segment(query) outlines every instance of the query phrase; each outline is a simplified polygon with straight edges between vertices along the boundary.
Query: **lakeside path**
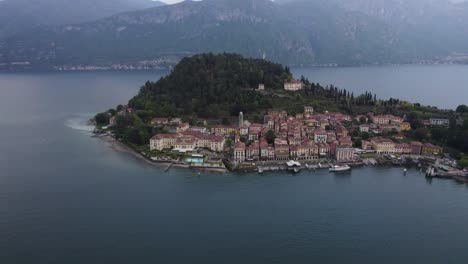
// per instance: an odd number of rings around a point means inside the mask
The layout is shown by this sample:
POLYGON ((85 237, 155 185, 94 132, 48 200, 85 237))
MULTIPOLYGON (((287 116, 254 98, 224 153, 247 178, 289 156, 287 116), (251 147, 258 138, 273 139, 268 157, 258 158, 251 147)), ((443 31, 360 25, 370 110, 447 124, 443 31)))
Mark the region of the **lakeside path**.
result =
MULTIPOLYGON (((118 152, 126 153, 145 163, 145 164, 159 168, 165 171, 169 170, 171 168, 181 168, 193 170, 210 171, 214 172, 229 173, 227 169, 212 168, 206 167, 192 167, 187 164, 182 164, 174 162, 162 161, 154 161, 149 159, 129 146, 128 146, 112 137, 108 135, 103 135, 99 136, 94 136, 100 139, 107 143, 109 147, 118 152)), ((468 184, 468 178, 456 175, 454 176, 442 175, 430 178, 442 178, 453 179, 460 183, 464 183, 468 184)), ((319 168, 301 168, 306 170, 315 169, 324 169, 328 168, 328 163, 327 166, 319 168)), ((251 170, 247 170, 244 172, 255 172, 259 170, 253 169, 251 170)), ((274 169, 272 170, 266 169, 265 171, 277 171, 281 169, 274 169)), ((284 171, 288 171, 287 167, 284 171)))
POLYGON ((109 145, 110 148, 118 152, 126 153, 131 155, 144 162, 147 164, 158 167, 162 168, 166 167, 170 165, 170 162, 154 162, 149 160, 141 154, 136 151, 130 147, 112 137, 108 135, 104 135, 106 136, 95 136, 99 139, 100 139, 109 145))
MULTIPOLYGON (((177 168, 193 169, 190 166, 191 165, 183 164, 179 164, 174 162, 162 161, 153 161, 149 159, 143 155, 132 148, 123 143, 108 135, 102 135, 100 136, 96 136, 97 138, 102 140, 109 145, 109 147, 116 151, 129 154, 149 165, 157 167, 163 169, 167 170, 172 167, 177 168)), ((222 169, 203 167, 193 168, 196 170, 210 171, 228 173, 227 169, 222 169)))

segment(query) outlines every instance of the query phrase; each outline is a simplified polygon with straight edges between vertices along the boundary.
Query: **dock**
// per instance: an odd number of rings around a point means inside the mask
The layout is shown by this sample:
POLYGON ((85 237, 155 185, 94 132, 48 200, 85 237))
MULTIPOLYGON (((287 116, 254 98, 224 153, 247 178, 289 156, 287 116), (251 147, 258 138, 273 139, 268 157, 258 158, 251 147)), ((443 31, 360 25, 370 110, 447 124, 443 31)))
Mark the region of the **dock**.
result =
POLYGON ((280 165, 260 165, 256 167, 256 171, 260 173, 267 172, 288 171, 292 171, 296 172, 298 169, 299 171, 306 170, 320 170, 322 169, 327 170, 330 166, 331 165, 327 163, 319 165, 315 164, 311 165, 307 164, 303 164, 300 166, 294 166, 280 165))
POLYGON ((448 171, 438 170, 432 167, 429 167, 426 172, 425 175, 428 179, 429 178, 452 179, 460 183, 468 183, 468 172, 457 170, 448 171))
POLYGON ((170 171, 169 170, 173 165, 174 163, 171 162, 164 170, 164 172, 170 171))
POLYGON ((271 171, 286 171, 288 168, 285 166, 258 166, 257 170, 260 171, 264 172, 271 171))

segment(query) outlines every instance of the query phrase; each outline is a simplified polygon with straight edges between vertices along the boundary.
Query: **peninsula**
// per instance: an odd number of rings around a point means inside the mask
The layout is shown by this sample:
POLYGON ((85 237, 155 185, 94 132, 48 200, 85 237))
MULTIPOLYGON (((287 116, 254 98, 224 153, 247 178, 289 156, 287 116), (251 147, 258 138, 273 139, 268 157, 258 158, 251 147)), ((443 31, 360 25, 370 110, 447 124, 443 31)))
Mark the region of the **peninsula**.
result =
POLYGON ((468 152, 468 107, 462 105, 455 110, 443 110, 392 98, 384 100, 369 92, 361 95, 330 85, 326 87, 302 77, 295 79, 288 67, 258 59, 244 58, 238 54, 219 54, 202 54, 183 59, 170 74, 155 82, 147 82, 136 96, 126 104, 96 115, 94 119, 97 133, 109 135, 130 147, 152 162, 163 162, 193 168, 226 169, 234 171, 259 171, 300 167, 313 168, 329 165, 360 165, 367 164, 416 165, 427 164, 435 171, 434 175, 465 177, 464 167, 468 167, 468 158, 462 154, 468 152))

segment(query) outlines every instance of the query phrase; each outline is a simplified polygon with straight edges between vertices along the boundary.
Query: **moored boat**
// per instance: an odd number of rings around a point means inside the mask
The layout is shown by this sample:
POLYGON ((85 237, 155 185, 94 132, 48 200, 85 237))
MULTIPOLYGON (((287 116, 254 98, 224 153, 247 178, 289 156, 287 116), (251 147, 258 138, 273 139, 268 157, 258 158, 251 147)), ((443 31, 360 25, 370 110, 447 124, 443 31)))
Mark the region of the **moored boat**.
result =
POLYGON ((291 170, 295 172, 293 173, 297 173, 299 172, 301 167, 301 163, 298 162, 293 160, 289 160, 291 161, 286 162, 286 164, 288 168, 288 170, 291 170))
POLYGON ((351 167, 347 165, 334 165, 336 166, 332 166, 329 170, 331 172, 342 172, 351 170, 351 167))

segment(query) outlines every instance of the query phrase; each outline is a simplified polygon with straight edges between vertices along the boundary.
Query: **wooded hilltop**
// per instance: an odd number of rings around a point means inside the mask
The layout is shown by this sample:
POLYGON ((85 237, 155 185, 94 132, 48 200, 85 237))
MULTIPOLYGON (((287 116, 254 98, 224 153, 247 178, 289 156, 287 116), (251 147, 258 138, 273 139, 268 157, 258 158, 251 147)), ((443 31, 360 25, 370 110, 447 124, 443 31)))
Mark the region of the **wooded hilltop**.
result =
MULTIPOLYGON (((123 105, 96 116, 96 124, 105 126, 113 115, 117 118, 116 125, 112 130, 118 137, 137 145, 147 144, 150 137, 157 133, 149 121, 156 117, 178 117, 193 125, 200 125, 235 124, 240 111, 251 121, 261 123, 266 112, 270 110, 286 110, 291 116, 302 112, 305 106, 312 106, 318 112, 341 112, 352 116, 374 114, 390 114, 403 117, 411 124, 412 130, 407 132, 409 138, 422 141, 430 141, 446 147, 455 157, 462 158, 461 152, 468 153, 468 107, 462 105, 455 110, 445 110, 392 98, 385 100, 379 99, 377 95, 368 92, 360 95, 331 85, 327 86, 312 82, 303 77, 299 80, 303 83, 303 89, 298 91, 284 91, 283 84, 294 79, 289 67, 259 59, 245 58, 236 54, 214 54, 208 53, 185 58, 176 66, 170 74, 155 82, 147 82, 141 89, 138 95, 131 99, 126 107, 132 109, 132 115, 115 115, 123 109, 123 105), (423 121, 431 118, 444 118, 451 121, 448 127, 437 127, 425 126, 423 121), (265 90, 258 90, 259 84, 264 84, 265 90)), ((360 123, 360 119, 352 122, 360 123)))

